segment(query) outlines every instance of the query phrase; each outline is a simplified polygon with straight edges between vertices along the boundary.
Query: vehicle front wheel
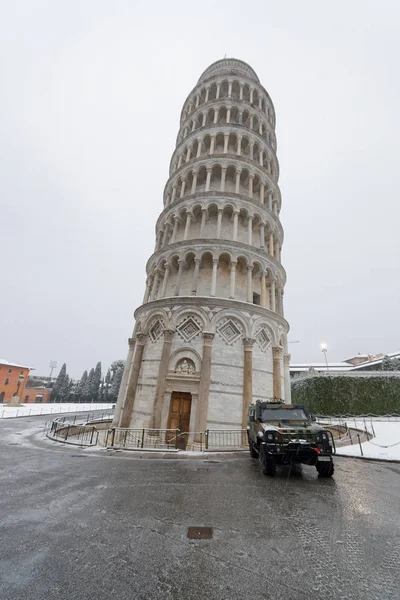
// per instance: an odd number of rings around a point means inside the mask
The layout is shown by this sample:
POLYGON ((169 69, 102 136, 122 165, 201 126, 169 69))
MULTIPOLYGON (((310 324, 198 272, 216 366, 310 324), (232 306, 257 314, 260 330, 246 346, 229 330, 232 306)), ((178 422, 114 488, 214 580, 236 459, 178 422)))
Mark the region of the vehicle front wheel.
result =
POLYGON ((269 476, 274 476, 276 473, 276 463, 274 457, 268 456, 263 446, 261 446, 260 450, 259 459, 263 474, 269 476))
POLYGON ((327 478, 331 477, 334 473, 334 466, 332 461, 328 462, 317 462, 316 467, 319 477, 323 478, 327 478))

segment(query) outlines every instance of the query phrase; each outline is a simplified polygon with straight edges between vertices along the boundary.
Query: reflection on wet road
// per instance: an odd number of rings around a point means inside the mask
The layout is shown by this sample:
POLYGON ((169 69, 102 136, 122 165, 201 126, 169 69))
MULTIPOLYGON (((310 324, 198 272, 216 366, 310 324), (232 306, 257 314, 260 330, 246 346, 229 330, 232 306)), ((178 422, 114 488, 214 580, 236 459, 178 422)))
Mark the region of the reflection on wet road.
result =
POLYGON ((336 471, 333 480, 318 480, 315 469, 310 467, 281 470, 273 480, 261 475, 257 462, 246 456, 208 461, 201 457, 197 460, 150 460, 62 447, 37 439, 34 435, 43 429, 44 417, 0 422, 1 471, 0 476, 0 596, 2 600, 36 600, 56 597, 76 600, 97 599, 196 600, 270 598, 277 600, 366 599, 389 600, 400 597, 400 471, 396 465, 363 462, 351 459, 335 459, 336 471), (212 527, 212 539, 187 539, 188 527, 212 527))

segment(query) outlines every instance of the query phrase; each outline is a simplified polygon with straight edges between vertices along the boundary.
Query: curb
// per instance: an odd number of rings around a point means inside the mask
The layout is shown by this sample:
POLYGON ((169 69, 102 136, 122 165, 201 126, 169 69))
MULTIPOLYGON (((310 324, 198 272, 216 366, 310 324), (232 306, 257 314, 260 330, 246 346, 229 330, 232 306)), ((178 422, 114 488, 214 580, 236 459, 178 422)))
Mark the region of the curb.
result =
POLYGON ((383 459, 371 457, 361 456, 357 456, 345 454, 336 454, 335 456, 339 457, 350 458, 367 461, 373 462, 386 463, 400 463, 400 460, 394 459, 383 459))

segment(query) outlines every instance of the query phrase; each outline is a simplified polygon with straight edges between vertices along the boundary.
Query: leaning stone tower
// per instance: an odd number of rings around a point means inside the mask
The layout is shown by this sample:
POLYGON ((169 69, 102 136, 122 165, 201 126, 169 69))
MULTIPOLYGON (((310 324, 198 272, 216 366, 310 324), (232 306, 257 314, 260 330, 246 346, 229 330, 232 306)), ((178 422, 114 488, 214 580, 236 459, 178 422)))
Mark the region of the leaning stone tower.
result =
POLYGON ((241 60, 223 58, 206 69, 184 103, 176 145, 170 162, 169 177, 164 190, 163 209, 157 221, 155 248, 147 263, 147 281, 142 305, 135 312, 135 323, 113 424, 122 427, 180 428, 184 431, 199 432, 208 429, 229 429, 246 427, 247 406, 258 399, 281 398, 290 403, 289 358, 287 351, 288 324, 283 315, 283 293, 286 277, 281 261, 283 230, 280 220, 281 196, 278 184, 279 168, 276 156, 275 113, 271 99, 252 68, 241 60))

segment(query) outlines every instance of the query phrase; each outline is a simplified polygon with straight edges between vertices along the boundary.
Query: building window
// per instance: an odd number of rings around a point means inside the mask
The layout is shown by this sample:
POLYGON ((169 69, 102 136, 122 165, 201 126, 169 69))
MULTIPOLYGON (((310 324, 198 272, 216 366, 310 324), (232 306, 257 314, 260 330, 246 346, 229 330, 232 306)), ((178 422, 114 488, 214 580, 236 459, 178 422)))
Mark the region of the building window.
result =
POLYGON ((26 397, 25 395, 25 398, 24 402, 28 402, 29 398, 29 395, 27 395, 26 397))
POLYGON ((8 385, 9 383, 9 378, 6 378, 5 381, 5 385, 8 385))
POLYGON ((260 305, 260 295, 257 293, 253 293, 253 304, 258 305, 260 305))
POLYGON ((24 376, 22 375, 24 375, 24 371, 22 369, 20 372, 20 375, 24 376))
POLYGON ((35 402, 36 403, 42 403, 43 397, 43 395, 36 395, 35 402))
POLYGON ((9 374, 12 373, 12 369, 8 369, 8 372, 9 374))

